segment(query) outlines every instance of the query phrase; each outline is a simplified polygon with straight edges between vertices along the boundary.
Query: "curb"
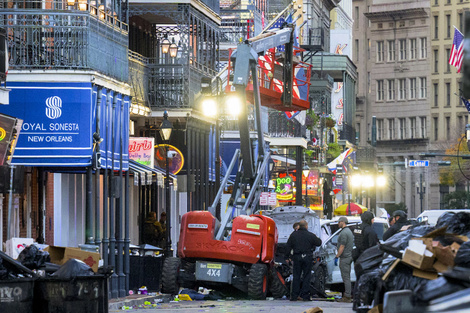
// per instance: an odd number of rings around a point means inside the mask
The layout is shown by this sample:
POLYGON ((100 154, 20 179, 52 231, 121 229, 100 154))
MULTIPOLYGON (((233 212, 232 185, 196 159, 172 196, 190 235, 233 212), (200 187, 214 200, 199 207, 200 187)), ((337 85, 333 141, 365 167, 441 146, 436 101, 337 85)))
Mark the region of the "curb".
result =
POLYGON ((143 296, 139 298, 129 299, 123 298, 110 300, 108 307, 109 310, 120 310, 122 306, 127 306, 132 307, 135 305, 142 305, 147 301, 154 303, 154 300, 157 299, 162 298, 161 295, 159 296, 143 296))

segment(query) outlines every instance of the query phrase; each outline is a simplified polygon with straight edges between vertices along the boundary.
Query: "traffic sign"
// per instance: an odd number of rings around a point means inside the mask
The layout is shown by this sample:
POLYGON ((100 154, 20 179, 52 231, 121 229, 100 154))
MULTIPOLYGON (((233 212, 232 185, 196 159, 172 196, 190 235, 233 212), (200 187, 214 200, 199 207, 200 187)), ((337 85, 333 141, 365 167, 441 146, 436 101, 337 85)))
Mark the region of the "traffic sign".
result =
POLYGON ((429 160, 409 160, 408 166, 411 167, 429 167, 429 160))

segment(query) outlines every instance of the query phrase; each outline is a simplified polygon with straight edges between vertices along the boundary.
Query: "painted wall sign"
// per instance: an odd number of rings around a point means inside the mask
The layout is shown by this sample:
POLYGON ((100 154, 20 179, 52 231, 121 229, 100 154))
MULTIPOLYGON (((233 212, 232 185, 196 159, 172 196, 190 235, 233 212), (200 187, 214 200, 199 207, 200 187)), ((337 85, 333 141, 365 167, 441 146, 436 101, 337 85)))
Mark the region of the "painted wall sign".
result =
POLYGON ((129 158, 135 161, 152 168, 154 167, 154 138, 140 137, 129 137, 129 158))

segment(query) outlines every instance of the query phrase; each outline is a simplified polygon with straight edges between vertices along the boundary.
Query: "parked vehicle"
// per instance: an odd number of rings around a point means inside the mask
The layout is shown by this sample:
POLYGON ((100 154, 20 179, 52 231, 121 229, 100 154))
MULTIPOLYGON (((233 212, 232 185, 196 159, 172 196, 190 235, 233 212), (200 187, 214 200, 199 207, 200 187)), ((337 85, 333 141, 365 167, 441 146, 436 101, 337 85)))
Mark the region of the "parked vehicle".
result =
MULTIPOLYGON (((322 264, 326 264, 326 286, 330 288, 330 290, 340 290, 342 286, 342 280, 339 266, 334 266, 334 260, 338 248, 337 243, 340 230, 338 227, 338 223, 339 215, 332 220, 328 224, 333 233, 322 245, 320 252, 322 260, 322 264)), ((382 240, 384 232, 389 228, 388 220, 383 218, 375 218, 372 227, 377 234, 380 240, 382 240)), ((360 217, 352 217, 348 216, 348 226, 352 231, 361 224, 360 217)), ((351 281, 355 283, 356 277, 354 270, 354 264, 353 262, 351 273, 351 281)))
MULTIPOLYGON (((290 235, 293 231, 293 224, 303 219, 307 221, 308 225, 308 230, 321 238, 321 226, 320 219, 315 212, 302 206, 282 206, 269 211, 264 211, 263 214, 273 219, 275 222, 278 229, 278 243, 275 256, 276 267, 284 282, 289 291, 292 280, 292 268, 285 263, 285 255, 287 251, 285 249, 286 244, 290 235)), ((326 274, 326 263, 323 264, 320 253, 320 246, 314 252, 311 285, 311 294, 316 294, 320 296, 323 296, 325 292, 326 274)))
POLYGON ((448 212, 452 212, 456 213, 461 212, 465 212, 470 213, 470 210, 466 209, 461 209, 463 210, 426 210, 421 213, 417 218, 418 223, 423 223, 431 226, 435 226, 440 216, 448 212))

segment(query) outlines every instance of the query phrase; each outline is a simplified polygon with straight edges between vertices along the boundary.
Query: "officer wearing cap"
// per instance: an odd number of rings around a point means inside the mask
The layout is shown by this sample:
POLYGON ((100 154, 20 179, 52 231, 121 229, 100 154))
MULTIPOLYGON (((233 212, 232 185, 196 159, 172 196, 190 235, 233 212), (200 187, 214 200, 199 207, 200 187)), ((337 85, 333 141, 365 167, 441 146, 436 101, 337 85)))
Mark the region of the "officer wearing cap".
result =
POLYGON ((399 232, 402 227, 411 224, 407 219, 407 215, 404 211, 400 210, 397 210, 392 213, 393 221, 394 221, 392 226, 384 233, 383 238, 384 241, 388 240, 388 239, 394 235, 399 232))
POLYGON ((290 301, 302 300, 306 301, 310 300, 310 289, 311 271, 313 263, 313 252, 317 246, 320 246, 322 242, 316 235, 308 231, 308 224, 306 220, 301 220, 299 223, 299 229, 291 233, 286 245, 286 263, 288 263, 291 258, 291 251, 293 251, 293 280, 290 301))
POLYGON ((338 250, 335 259, 335 265, 337 265, 339 257, 339 266, 341 274, 345 287, 345 291, 342 298, 341 298, 340 302, 352 302, 351 295, 351 277, 350 279, 352 258, 353 243, 354 239, 351 230, 347 227, 348 221, 347 217, 341 216, 338 221, 338 225, 341 230, 339 234, 337 243, 338 245, 338 250))

